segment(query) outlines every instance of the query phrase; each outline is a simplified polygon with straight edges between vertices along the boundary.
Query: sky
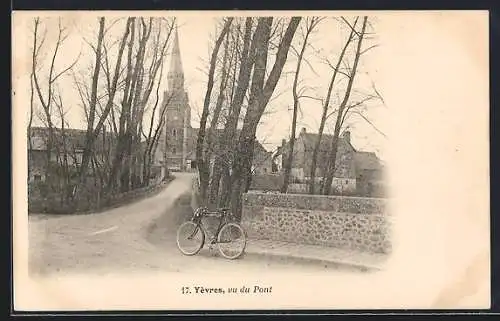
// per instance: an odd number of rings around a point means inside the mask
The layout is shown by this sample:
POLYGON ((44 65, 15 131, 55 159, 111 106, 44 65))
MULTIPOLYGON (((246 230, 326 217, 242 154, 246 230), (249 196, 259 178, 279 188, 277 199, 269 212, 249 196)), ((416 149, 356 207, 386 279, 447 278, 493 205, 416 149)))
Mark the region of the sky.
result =
MULTIPOLYGON (((359 92, 373 93, 373 83, 384 99, 384 103, 378 100, 373 101, 363 108, 363 113, 369 122, 353 114, 346 121, 354 147, 360 150, 376 152, 383 160, 386 156, 385 147, 390 139, 391 123, 394 110, 402 108, 397 89, 407 83, 409 75, 405 69, 435 49, 419 45, 423 41, 433 39, 446 29, 440 29, 442 13, 437 12, 392 14, 388 12, 369 14, 371 39, 365 40, 363 48, 375 47, 362 55, 351 98, 353 103, 362 99, 359 92), (398 98, 391 102, 391 96, 398 98)), ((211 51, 210 45, 216 33, 216 22, 224 13, 202 13, 190 12, 181 14, 155 13, 156 16, 176 16, 179 28, 180 48, 185 76, 185 84, 192 109, 192 126, 197 128, 206 89, 208 62, 211 51)), ((334 12, 318 13, 325 18, 309 39, 310 47, 306 48, 305 56, 308 63, 303 63, 300 75, 300 85, 307 88, 307 95, 324 99, 332 70, 326 63, 326 59, 335 62, 347 33, 336 20, 342 15, 334 12)), ((91 13, 46 13, 50 19, 46 20, 48 32, 44 46, 49 49, 55 44, 58 17, 63 17, 63 24, 67 29, 68 36, 62 48, 56 64, 61 70, 78 58, 75 69, 81 71, 91 67, 94 56, 89 44, 95 44, 97 31, 97 16, 91 13)), ((290 137, 293 101, 291 88, 296 64, 295 55, 291 49, 282 76, 258 128, 257 136, 266 149, 272 151, 285 139, 290 137)), ((32 13, 18 14, 17 30, 18 42, 24 42, 25 51, 16 56, 25 68, 17 75, 29 89, 30 49, 32 45, 32 13)), ((65 105, 69 106, 66 117, 72 127, 84 128, 84 115, 72 77, 68 74, 58 82, 65 105)), ((317 132, 322 108, 320 101, 306 98, 301 98, 297 132, 304 128, 309 132, 317 132)), ((345 78, 338 81, 335 88, 331 105, 336 107, 341 99, 346 82, 345 78)), ((123 33, 123 21, 118 21, 109 30, 110 37, 118 38, 123 33)), ((121 13, 110 13, 106 15, 108 25, 117 18, 128 15, 121 13)), ((162 76, 162 90, 165 86, 169 62, 168 56, 162 76)), ((298 48, 303 35, 299 29, 292 44, 298 48)), ((334 117, 330 117, 325 132, 332 132, 334 117)), ((356 13, 342 13, 351 22, 356 13)), ((49 57, 41 55, 46 69, 49 57)), ((352 65, 352 46, 348 58, 352 65)))

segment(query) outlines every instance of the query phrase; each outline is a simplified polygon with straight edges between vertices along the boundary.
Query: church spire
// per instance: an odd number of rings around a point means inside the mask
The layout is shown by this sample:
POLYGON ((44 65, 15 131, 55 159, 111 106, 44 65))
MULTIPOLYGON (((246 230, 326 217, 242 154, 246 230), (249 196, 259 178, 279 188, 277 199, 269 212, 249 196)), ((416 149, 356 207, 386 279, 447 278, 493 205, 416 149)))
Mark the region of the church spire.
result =
POLYGON ((182 65, 179 43, 177 21, 176 23, 174 33, 174 39, 172 52, 171 56, 170 67, 168 74, 168 81, 169 91, 182 91, 184 88, 184 75, 182 65))

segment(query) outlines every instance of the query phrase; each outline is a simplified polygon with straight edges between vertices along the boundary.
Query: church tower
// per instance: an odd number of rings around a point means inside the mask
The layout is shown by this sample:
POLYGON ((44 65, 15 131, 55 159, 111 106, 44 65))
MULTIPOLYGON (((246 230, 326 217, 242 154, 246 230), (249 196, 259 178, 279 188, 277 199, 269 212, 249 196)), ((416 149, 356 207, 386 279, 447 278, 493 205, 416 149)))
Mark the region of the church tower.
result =
POLYGON ((167 89, 164 93, 163 97, 162 108, 166 108, 164 115, 164 124, 159 141, 157 152, 161 154, 157 158, 171 170, 186 170, 187 146, 188 138, 191 133, 191 109, 189 105, 188 95, 184 87, 184 75, 181 58, 178 34, 177 24, 174 31, 174 39, 170 63, 167 78, 167 89))

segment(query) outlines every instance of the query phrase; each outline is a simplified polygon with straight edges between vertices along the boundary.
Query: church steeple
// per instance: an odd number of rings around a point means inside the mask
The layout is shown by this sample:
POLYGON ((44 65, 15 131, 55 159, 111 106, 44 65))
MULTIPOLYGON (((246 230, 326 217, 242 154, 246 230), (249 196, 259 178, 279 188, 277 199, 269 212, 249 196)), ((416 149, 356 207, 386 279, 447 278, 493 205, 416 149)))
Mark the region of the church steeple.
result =
POLYGON ((192 136, 191 117, 191 109, 189 105, 189 101, 188 94, 184 86, 184 74, 182 65, 179 41, 178 28, 176 23, 173 32, 173 43, 170 60, 170 64, 167 76, 168 85, 164 95, 162 106, 166 111, 158 115, 163 118, 163 122, 164 126, 160 135, 159 142, 160 147, 157 152, 156 159, 160 161, 163 159, 163 164, 171 169, 182 170, 186 169, 188 160, 187 158, 190 152, 190 137, 192 136))
POLYGON ((178 31, 177 23, 176 22, 174 33, 174 39, 172 52, 171 56, 170 67, 167 78, 168 78, 168 88, 170 92, 179 91, 184 91, 184 75, 181 58, 179 42, 178 31))

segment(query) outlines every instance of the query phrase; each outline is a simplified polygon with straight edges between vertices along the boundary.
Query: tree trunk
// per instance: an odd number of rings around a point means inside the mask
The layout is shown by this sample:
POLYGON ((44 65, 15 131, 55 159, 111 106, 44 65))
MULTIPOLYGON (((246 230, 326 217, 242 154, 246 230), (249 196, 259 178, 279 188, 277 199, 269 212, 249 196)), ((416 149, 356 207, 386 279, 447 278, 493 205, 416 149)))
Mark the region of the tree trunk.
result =
POLYGON ((27 128, 28 144, 28 180, 30 179, 32 171, 33 161, 33 152, 32 131, 32 125, 34 113, 34 92, 33 75, 31 75, 30 80, 30 112, 28 124, 27 128))
MULTIPOLYGON (((164 123, 164 119, 166 108, 161 107, 159 115, 159 119, 158 123, 154 129, 154 120, 156 115, 156 111, 158 107, 160 99, 159 90, 163 73, 163 58, 161 58, 160 67, 159 66, 160 71, 159 78, 156 88, 156 96, 150 120, 148 134, 146 140, 146 146, 143 157, 145 164, 143 168, 143 180, 147 180, 149 182, 151 166, 152 162, 152 155, 154 155, 156 151, 154 147, 155 145, 164 123), (146 163, 146 159, 148 160, 146 163)), ((168 105, 168 101, 163 105, 168 105)))
POLYGON ((220 179, 221 185, 220 192, 219 205, 222 207, 227 207, 230 203, 230 193, 231 177, 230 173, 229 166, 224 166, 226 167, 222 167, 221 172, 221 181, 220 179))
MULTIPOLYGON (((128 18, 123 37, 122 37, 118 53, 116 64, 108 98, 107 103, 97 124, 93 130, 93 124, 88 124, 87 129, 85 145, 82 157, 82 163, 79 170, 79 179, 80 183, 86 181, 86 174, 94 145, 95 140, 103 127, 106 120, 114 105, 114 98, 116 93, 118 80, 120 74, 121 62, 127 38, 130 32, 130 25, 133 18, 128 18)), ((96 53, 96 64, 93 77, 92 78, 92 97, 97 96, 97 84, 99 76, 99 71, 98 69, 101 64, 101 45, 98 45, 96 53)), ((95 111, 97 99, 92 99, 89 105, 89 110, 93 110, 95 111)), ((103 42, 104 35, 104 30, 99 29, 98 44, 103 42)), ((102 25, 104 25, 104 20, 102 20, 102 25)))
POLYGON ((248 107, 243 126, 239 139, 238 145, 235 151, 231 177, 231 207, 233 212, 237 219, 241 219, 241 196, 249 181, 254 151, 256 130, 261 117, 277 84, 286 61, 290 45, 301 18, 296 16, 292 18, 279 45, 274 64, 267 80, 264 82, 265 77, 271 28, 273 18, 259 18, 254 40, 257 42, 256 51, 255 64, 248 107))
POLYGON ((125 187, 122 186, 127 183, 127 177, 128 173, 124 173, 123 169, 123 164, 126 160, 126 156, 128 147, 129 133, 127 129, 128 125, 130 125, 130 118, 132 99, 132 93, 134 88, 133 75, 134 71, 133 62, 133 47, 135 40, 135 30, 136 26, 135 22, 135 18, 132 18, 131 29, 131 37, 128 43, 127 70, 123 97, 122 102, 122 107, 119 122, 119 129, 117 146, 111 167, 111 172, 109 177, 108 188, 110 191, 117 190, 124 191, 125 187))
MULTIPOLYGON (((229 167, 223 167, 223 157, 225 157, 226 150, 228 146, 225 138, 227 125, 225 126, 222 135, 219 139, 218 143, 219 147, 214 161, 214 167, 210 184, 211 192, 210 197, 213 202, 218 204, 219 207, 227 207, 227 193, 222 193, 227 184, 221 184, 221 177, 228 178, 229 174, 223 176, 223 171, 229 167)), ((237 74, 238 68, 242 65, 238 63, 238 59, 242 59, 238 55, 238 50, 240 46, 240 25, 237 25, 237 29, 233 31, 233 44, 234 50, 232 56, 231 66, 233 69, 233 73, 231 79, 231 86, 229 92, 229 107, 228 112, 231 111, 230 106, 232 106, 235 97, 237 74)), ((242 55, 248 56, 248 43, 250 39, 250 36, 243 38, 243 51, 242 55)), ((251 17, 248 21, 252 22, 251 17)), ((226 164, 230 164, 229 160, 226 164)))
POLYGON ((196 148, 196 162, 198 167, 200 182, 200 200, 202 204, 206 204, 207 198, 207 192, 209 180, 209 161, 204 158, 203 152, 205 140, 206 123, 208 118, 210 101, 212 91, 214 83, 214 76, 218 52, 224 38, 227 33, 232 22, 233 18, 228 18, 225 23, 223 28, 216 42, 211 56, 207 89, 205 96, 203 109, 200 122, 200 127, 198 133, 196 148))
POLYGON ((93 128, 94 124, 94 119, 92 115, 95 115, 95 110, 97 102, 97 98, 98 82, 101 63, 102 50, 101 50, 104 37, 105 18, 103 17, 99 19, 99 29, 96 52, 96 57, 94 69, 92 77, 91 92, 91 99, 89 105, 89 117, 87 126, 86 137, 86 145, 83 152, 82 159, 82 163, 80 169, 80 182, 85 184, 86 178, 86 171, 89 165, 90 160, 92 151, 94 136, 93 128))
POLYGON ((129 138, 126 153, 125 171, 127 174, 127 186, 126 190, 134 189, 137 185, 136 178, 136 155, 140 145, 140 125, 142 122, 142 112, 144 107, 143 103, 144 101, 142 96, 143 92, 144 67, 143 69, 146 45, 151 33, 152 23, 152 18, 149 19, 149 26, 145 23, 143 18, 141 18, 142 26, 142 36, 139 41, 139 47, 135 62, 134 70, 132 78, 132 83, 129 100, 131 110, 128 116, 129 117, 127 130, 129 138))
MULTIPOLYGON (((225 92, 228 80, 228 75, 231 68, 232 56, 228 66, 229 52, 229 36, 227 36, 224 50, 224 54, 221 71, 221 80, 217 99, 208 133, 206 153, 205 159, 208 163, 212 160, 212 155, 216 155, 217 158, 218 149, 220 149, 220 144, 218 132, 218 125, 220 116, 225 98, 225 92)), ((216 204, 217 202, 219 183, 212 180, 212 181, 216 186, 213 187, 210 183, 210 190, 208 199, 210 204, 216 204)), ((213 172, 215 172, 216 162, 214 158, 214 165, 213 172)))
POLYGON ((331 187, 336 167, 336 159, 338 146, 338 142, 341 128, 344 117, 344 112, 348 102, 352 88, 361 52, 361 48, 363 39, 365 33, 367 21, 366 15, 363 19, 363 23, 361 32, 359 34, 359 38, 352 70, 343 100, 340 105, 337 117, 330 151, 328 159, 327 175, 324 181, 323 190, 323 195, 329 195, 331 191, 331 187))
MULTIPOLYGON (((313 154, 311 162, 310 175, 311 181, 310 179, 309 192, 311 194, 315 194, 315 178, 317 166, 317 161, 319 154, 321 143, 323 133, 327 118, 327 114, 330 102, 331 95, 332 91, 339 69, 344 57, 345 53, 355 34, 354 29, 356 26, 358 18, 356 19, 352 28, 349 36, 338 58, 337 63, 333 71, 333 74, 328 88, 327 93, 325 100, 323 104, 322 114, 319 128, 318 133, 318 137, 314 147, 313 154)), ((323 177, 325 174, 323 171, 323 177)))
POLYGON ((312 30, 315 26, 315 18, 312 18, 311 24, 307 26, 306 32, 302 46, 299 54, 295 72, 293 84, 292 88, 293 102, 293 112, 291 130, 291 134, 290 138, 288 155, 285 168, 283 184, 281 188, 281 193, 286 193, 288 188, 293 160, 294 155, 294 148, 296 137, 296 132, 297 116, 299 105, 299 96, 297 90, 299 76, 302 62, 304 54, 308 41, 309 36, 312 30))
POLYGON ((229 115, 225 125, 220 146, 219 157, 215 160, 218 161, 214 165, 215 170, 212 180, 215 187, 220 182, 221 176, 223 181, 219 203, 224 206, 227 206, 229 201, 229 188, 230 184, 224 184, 230 179, 228 171, 223 170, 232 165, 232 159, 231 155, 235 147, 235 137, 237 137, 237 125, 241 109, 249 84, 252 67, 254 63, 255 55, 256 41, 252 41, 252 34, 253 18, 246 18, 245 23, 245 32, 243 42, 243 47, 240 59, 237 86, 232 99, 229 111, 229 115))

